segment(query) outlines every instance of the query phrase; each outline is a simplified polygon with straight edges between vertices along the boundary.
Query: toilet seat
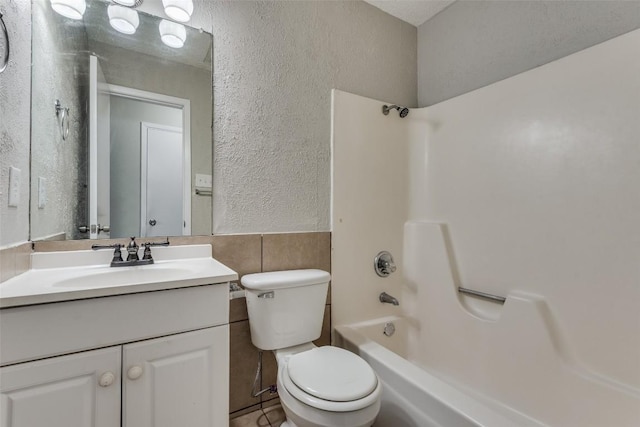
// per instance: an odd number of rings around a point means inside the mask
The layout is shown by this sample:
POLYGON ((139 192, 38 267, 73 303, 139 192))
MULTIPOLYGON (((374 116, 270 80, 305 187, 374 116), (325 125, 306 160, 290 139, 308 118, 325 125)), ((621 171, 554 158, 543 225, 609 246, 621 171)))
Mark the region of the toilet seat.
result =
POLYGON ((373 404, 379 399, 382 387, 375 373, 365 361, 358 356, 341 348, 326 346, 301 352, 291 356, 285 366, 280 371, 282 384, 293 397, 310 406, 327 411, 338 412, 347 412, 359 410, 373 404))

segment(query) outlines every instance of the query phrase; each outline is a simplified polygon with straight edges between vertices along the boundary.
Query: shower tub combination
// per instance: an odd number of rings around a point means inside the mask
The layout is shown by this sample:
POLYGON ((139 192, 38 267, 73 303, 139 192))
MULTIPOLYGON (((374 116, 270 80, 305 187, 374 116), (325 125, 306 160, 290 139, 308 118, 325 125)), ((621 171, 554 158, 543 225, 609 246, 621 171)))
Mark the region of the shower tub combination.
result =
POLYGON ((432 106, 412 110, 335 90, 332 96, 332 324, 335 328, 334 342, 361 355, 374 367, 385 387, 377 427, 487 426, 640 427, 640 336, 638 332, 640 281, 637 213, 640 207, 638 158, 640 63, 640 29, 596 46, 432 106), (398 271, 380 279, 371 270, 371 257, 382 250, 391 252, 399 262, 398 271), (496 295, 492 302, 461 292, 460 287, 496 295), (389 292, 382 302, 399 302, 399 307, 378 302, 380 292, 389 292), (395 335, 384 335, 387 322, 395 324, 395 335))
POLYGON ((374 369, 383 385, 383 395, 380 413, 374 427, 470 427, 485 426, 490 427, 537 426, 544 425, 514 414, 509 418, 419 366, 411 362, 406 350, 407 346, 406 319, 397 317, 387 317, 364 323, 336 328, 336 344, 362 356, 374 369), (390 323, 395 326, 396 333, 390 337, 383 334, 384 326, 390 323))
POLYGON ((411 221, 405 225, 404 241, 403 288, 399 300, 404 316, 387 317, 336 327, 335 343, 363 357, 377 373, 384 386, 381 410, 375 427, 465 427, 469 426, 506 427, 550 426, 637 427, 640 423, 640 394, 637 389, 584 368, 570 351, 570 341, 563 333, 543 297, 522 292, 510 292, 503 303, 489 303, 480 310, 469 297, 459 293, 451 274, 442 224, 411 221))

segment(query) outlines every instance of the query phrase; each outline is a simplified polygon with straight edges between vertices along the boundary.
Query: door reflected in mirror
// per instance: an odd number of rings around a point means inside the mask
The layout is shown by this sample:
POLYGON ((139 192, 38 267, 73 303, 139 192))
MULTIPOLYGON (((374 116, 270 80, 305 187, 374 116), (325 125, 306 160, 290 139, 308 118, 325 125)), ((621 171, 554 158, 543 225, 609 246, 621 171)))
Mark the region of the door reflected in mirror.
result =
POLYGON ((191 234, 190 173, 191 153, 190 129, 183 124, 190 123, 190 100, 121 86, 111 85, 107 82, 98 58, 90 55, 90 127, 99 131, 90 134, 89 157, 96 166, 89 168, 89 191, 97 191, 97 197, 89 197, 89 212, 91 223, 101 225, 90 230, 91 235, 115 238, 134 236, 170 236, 191 234))
POLYGON ((212 225, 211 186, 196 187, 195 175, 212 176, 212 50, 212 35, 186 26, 185 42, 181 48, 172 48, 161 42, 159 26, 162 19, 137 11, 140 23, 134 34, 128 35, 116 31, 109 23, 107 12, 109 2, 89 0, 83 20, 75 21, 54 13, 48 1, 33 0, 32 139, 31 239, 117 238, 131 236, 163 236, 211 234, 212 225), (67 113, 68 135, 64 138, 60 120, 53 107, 56 98, 67 113), (38 181, 46 184, 47 201, 39 199, 38 181))

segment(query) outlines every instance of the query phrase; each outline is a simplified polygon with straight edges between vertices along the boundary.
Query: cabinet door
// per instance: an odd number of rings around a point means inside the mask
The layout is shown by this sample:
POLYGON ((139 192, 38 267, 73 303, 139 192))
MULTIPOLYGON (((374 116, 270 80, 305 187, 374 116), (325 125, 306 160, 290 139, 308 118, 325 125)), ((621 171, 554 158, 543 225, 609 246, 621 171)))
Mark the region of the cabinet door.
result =
POLYGON ((120 346, 101 350, 91 351, 0 368, 0 384, 1 402, 0 427, 120 427, 121 389, 120 373, 121 353, 120 346))
POLYGON ((123 427, 228 427, 229 342, 229 326, 225 325, 127 345, 123 346, 123 427))

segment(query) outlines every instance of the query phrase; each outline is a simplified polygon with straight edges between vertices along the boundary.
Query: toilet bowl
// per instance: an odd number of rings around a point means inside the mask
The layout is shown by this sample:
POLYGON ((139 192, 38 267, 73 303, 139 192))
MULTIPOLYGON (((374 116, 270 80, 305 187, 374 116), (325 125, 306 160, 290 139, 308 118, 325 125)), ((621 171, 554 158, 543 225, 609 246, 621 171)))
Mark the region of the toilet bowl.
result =
POLYGON ((366 362, 358 356, 340 348, 328 346, 316 347, 312 344, 308 344, 289 349, 275 351, 278 365, 277 383, 279 396, 288 421, 282 426, 295 427, 366 427, 372 425, 379 411, 382 387, 376 375, 366 362))
POLYGON ((367 427, 372 425, 379 411, 382 386, 372 368, 359 356, 346 350, 330 346, 317 347, 311 342, 320 337, 326 296, 330 277, 329 273, 319 270, 293 270, 287 271, 251 274, 243 276, 241 281, 246 290, 246 297, 252 341, 255 346, 263 350, 273 350, 278 364, 277 386, 280 399, 287 418, 282 427, 367 427))

